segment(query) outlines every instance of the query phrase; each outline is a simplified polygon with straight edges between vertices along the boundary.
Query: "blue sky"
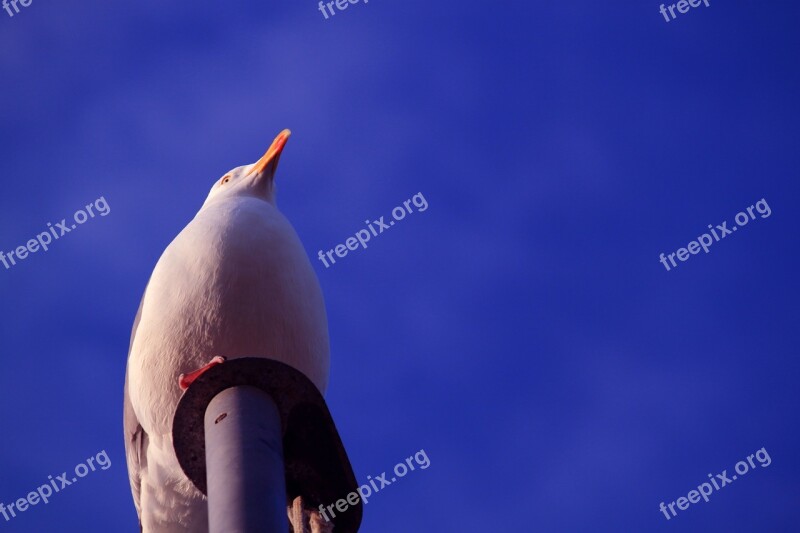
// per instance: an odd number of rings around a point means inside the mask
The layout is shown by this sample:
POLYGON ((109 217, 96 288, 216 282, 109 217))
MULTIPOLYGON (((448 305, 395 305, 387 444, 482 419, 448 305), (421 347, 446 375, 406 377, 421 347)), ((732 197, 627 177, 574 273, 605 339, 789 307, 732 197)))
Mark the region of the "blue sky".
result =
POLYGON ((313 259, 326 298, 331 333, 332 375, 327 398, 359 479, 380 473, 424 447, 432 463, 375 496, 365 508, 363 532, 540 530, 544 531, 794 531, 800 522, 797 321, 799 123, 797 4, 712 1, 667 23, 654 2, 440 2, 372 0, 325 20, 314 2, 84 2, 79 5, 35 1, 12 18, 0 10, 0 177, 0 250, 10 251, 102 195, 112 209, 8 270, 0 266, 0 501, 7 504, 104 449, 113 463, 0 526, 0 531, 137 531, 121 440, 122 390, 130 330, 144 286, 161 252, 198 210, 213 182, 230 168, 255 161, 283 127, 293 129, 277 175, 279 205, 314 258, 420 191, 431 205, 328 269, 313 259), (773 460, 667 521, 658 509, 764 446, 773 460), (668 272, 657 260, 764 198, 772 211, 668 272))

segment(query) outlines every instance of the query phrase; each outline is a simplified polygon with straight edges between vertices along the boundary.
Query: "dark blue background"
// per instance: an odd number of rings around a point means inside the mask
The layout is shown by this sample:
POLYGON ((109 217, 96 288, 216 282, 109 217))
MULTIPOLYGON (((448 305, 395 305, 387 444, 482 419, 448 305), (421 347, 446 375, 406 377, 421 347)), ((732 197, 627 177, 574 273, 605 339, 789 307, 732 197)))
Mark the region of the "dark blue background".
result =
POLYGON ((313 258, 327 300, 332 346, 332 377, 327 398, 360 479, 382 472, 424 447, 432 463, 375 496, 366 507, 362 532, 471 531, 797 531, 800 524, 798 397, 798 98, 799 6, 793 2, 714 1, 666 23, 654 2, 510 2, 371 0, 325 20, 312 2, 34 2, 11 19, 0 10, 0 249, 8 252, 102 195, 113 209, 0 275, 0 501, 8 504, 104 448, 114 464, 0 526, 0 531, 138 531, 125 468, 121 423, 123 382, 130 329, 143 288, 161 252, 197 211, 214 181, 230 168, 255 161, 283 127, 294 130, 278 170, 279 204, 314 257, 420 191, 431 204, 327 270, 313 258), (773 211, 667 273, 657 255, 670 253, 764 197, 773 211), (674 500, 764 446, 773 460, 667 522, 657 504, 674 500))

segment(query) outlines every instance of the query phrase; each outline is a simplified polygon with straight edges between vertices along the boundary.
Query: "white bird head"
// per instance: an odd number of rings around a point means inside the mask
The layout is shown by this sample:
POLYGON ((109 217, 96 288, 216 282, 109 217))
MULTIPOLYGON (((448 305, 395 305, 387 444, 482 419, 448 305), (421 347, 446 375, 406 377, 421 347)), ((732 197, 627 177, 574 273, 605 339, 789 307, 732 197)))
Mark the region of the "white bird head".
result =
POLYGON ((241 166, 230 170, 213 185, 205 202, 203 208, 213 202, 236 197, 257 197, 275 206, 274 177, 282 151, 291 133, 289 129, 284 129, 275 139, 265 154, 254 164, 241 166))

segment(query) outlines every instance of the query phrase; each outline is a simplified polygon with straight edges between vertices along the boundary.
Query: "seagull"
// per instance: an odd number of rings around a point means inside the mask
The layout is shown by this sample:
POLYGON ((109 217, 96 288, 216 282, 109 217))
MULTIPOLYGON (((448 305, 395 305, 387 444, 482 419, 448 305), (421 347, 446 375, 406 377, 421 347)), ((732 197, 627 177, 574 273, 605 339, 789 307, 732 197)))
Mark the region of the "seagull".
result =
POLYGON ((291 132, 284 129, 256 163, 235 168, 217 180, 196 216, 165 249, 150 278, 132 328, 124 393, 124 426, 127 464, 140 530, 146 533, 200 532, 208 530, 207 500, 181 470, 172 446, 172 418, 183 390, 213 365, 244 356, 271 358, 285 363, 304 373, 324 395, 329 377, 329 341, 326 311, 320 286, 305 250, 292 225, 276 207, 274 178, 279 159, 291 132))

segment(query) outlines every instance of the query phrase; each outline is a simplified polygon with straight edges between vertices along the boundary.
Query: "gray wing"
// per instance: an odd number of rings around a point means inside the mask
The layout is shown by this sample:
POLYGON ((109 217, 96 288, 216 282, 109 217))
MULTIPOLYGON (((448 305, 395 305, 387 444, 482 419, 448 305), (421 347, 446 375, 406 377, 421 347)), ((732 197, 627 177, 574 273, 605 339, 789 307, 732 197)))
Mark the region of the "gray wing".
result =
MULTIPOLYGON (((126 458, 130 481, 134 502, 141 527, 141 470, 147 466, 147 456, 148 436, 139 423, 132 405, 128 391, 128 375, 127 370, 124 389, 124 407, 123 418, 126 458)), ((129 349, 129 357, 140 321, 144 299, 143 295, 133 326, 129 349)))

